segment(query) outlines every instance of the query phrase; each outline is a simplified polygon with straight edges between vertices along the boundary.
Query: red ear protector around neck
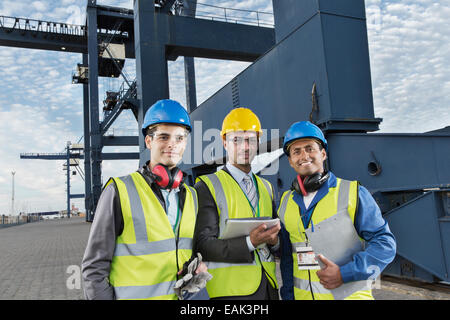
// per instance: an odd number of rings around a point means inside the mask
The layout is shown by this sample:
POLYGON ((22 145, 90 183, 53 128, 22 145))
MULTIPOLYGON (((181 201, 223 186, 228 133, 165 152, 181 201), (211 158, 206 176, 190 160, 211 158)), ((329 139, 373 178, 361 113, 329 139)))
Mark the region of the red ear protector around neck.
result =
POLYGON ((317 173, 310 176, 306 176, 303 180, 303 182, 299 174, 295 178, 292 183, 291 189, 305 196, 309 193, 307 192, 312 192, 317 190, 327 181, 329 177, 329 173, 327 172, 323 172, 325 173, 317 173))
POLYGON ((160 164, 153 166, 152 173, 154 176, 156 182, 161 188, 168 189, 175 189, 180 186, 183 181, 184 176, 182 171, 179 168, 175 167, 173 169, 169 169, 167 166, 160 164))

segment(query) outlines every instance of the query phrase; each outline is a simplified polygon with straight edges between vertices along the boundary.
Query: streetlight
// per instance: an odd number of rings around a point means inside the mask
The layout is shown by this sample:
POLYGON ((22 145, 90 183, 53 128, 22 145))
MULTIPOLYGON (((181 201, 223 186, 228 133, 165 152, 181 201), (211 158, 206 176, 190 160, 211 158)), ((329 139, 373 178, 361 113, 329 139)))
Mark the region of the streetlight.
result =
POLYGON ((11 172, 12 176, 12 210, 11 215, 14 215, 14 188, 15 190, 14 185, 14 177, 16 172, 14 171, 11 172))

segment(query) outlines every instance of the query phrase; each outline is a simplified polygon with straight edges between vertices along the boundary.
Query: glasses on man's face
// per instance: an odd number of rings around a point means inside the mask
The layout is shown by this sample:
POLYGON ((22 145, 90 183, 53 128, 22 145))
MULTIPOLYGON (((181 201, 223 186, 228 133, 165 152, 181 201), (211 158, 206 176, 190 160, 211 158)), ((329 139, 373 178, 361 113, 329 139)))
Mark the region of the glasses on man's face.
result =
POLYGON ((319 148, 312 146, 308 145, 304 147, 297 147, 291 150, 291 155, 297 156, 301 154, 303 149, 307 154, 312 154, 318 152, 319 150, 319 148))
POLYGON ((242 145, 246 140, 249 145, 257 145, 258 143, 258 138, 256 137, 242 138, 244 137, 232 137, 227 140, 229 141, 236 145, 242 145))
POLYGON ((173 139, 177 144, 181 143, 185 141, 187 137, 187 134, 172 135, 165 133, 157 133, 157 132, 152 135, 151 136, 157 141, 161 143, 167 143, 173 139))

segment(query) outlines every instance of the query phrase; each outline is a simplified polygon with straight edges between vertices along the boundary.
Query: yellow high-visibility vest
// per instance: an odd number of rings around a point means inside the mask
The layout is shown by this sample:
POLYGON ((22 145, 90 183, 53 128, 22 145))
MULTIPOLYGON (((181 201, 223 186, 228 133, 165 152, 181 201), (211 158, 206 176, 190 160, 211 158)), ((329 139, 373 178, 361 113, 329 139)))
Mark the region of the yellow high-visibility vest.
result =
POLYGON ((197 195, 195 189, 186 185, 186 197, 183 208, 180 208, 181 214, 177 235, 173 231, 165 211, 151 188, 140 173, 135 172, 127 176, 119 178, 111 178, 107 184, 115 183, 119 194, 124 224, 123 232, 117 239, 109 277, 110 284, 113 286, 116 299, 155 299, 159 300, 178 299, 173 289, 177 279, 177 272, 182 268, 183 264, 191 258, 193 237, 197 210, 197 195))
MULTIPOLYGON (((207 261, 208 271, 213 277, 206 285, 208 293, 211 298, 229 296, 241 296, 253 294, 258 288, 261 282, 262 272, 263 267, 268 276, 268 280, 274 288, 278 288, 275 271, 276 267, 275 261, 267 245, 261 250, 256 248, 253 263, 231 263, 207 261)), ((243 191, 239 185, 230 174, 222 170, 215 173, 199 177, 197 181, 201 180, 205 182, 213 197, 217 207, 219 216, 219 240, 221 237, 228 219, 258 219, 243 191)), ((259 204, 259 218, 272 218, 272 186, 268 181, 254 175, 257 185, 259 204)))
MULTIPOLYGON (((334 300, 335 298, 332 291, 326 289, 320 284, 320 280, 317 275, 317 270, 298 270, 296 247, 301 246, 305 246, 306 240, 305 234, 306 232, 299 213, 299 207, 293 199, 294 191, 290 190, 285 192, 281 199, 278 214, 281 220, 289 234, 292 247, 293 270, 294 284, 294 295, 296 300, 334 300)), ((330 235, 320 231, 320 223, 330 218, 339 219, 338 213, 347 212, 354 224, 358 192, 358 185, 357 181, 349 181, 337 178, 337 182, 336 187, 329 188, 329 192, 316 204, 311 218, 316 232, 315 237, 326 237, 330 235)), ((350 289, 348 296, 339 298, 352 299, 373 299, 367 280, 352 283, 352 287, 357 289, 350 289)), ((353 224, 346 226, 349 228, 354 228, 353 224)))

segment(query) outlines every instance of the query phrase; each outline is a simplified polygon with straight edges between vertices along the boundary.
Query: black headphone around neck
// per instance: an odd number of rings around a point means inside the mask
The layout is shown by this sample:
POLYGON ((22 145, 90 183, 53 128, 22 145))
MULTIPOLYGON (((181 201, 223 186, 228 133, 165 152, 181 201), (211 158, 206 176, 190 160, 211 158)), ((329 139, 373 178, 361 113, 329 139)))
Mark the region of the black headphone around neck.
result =
POLYGON ((296 192, 305 196, 310 192, 313 192, 317 190, 328 180, 329 176, 329 172, 322 173, 316 173, 312 175, 306 177, 302 180, 299 174, 293 181, 291 186, 291 190, 295 190, 296 192))

